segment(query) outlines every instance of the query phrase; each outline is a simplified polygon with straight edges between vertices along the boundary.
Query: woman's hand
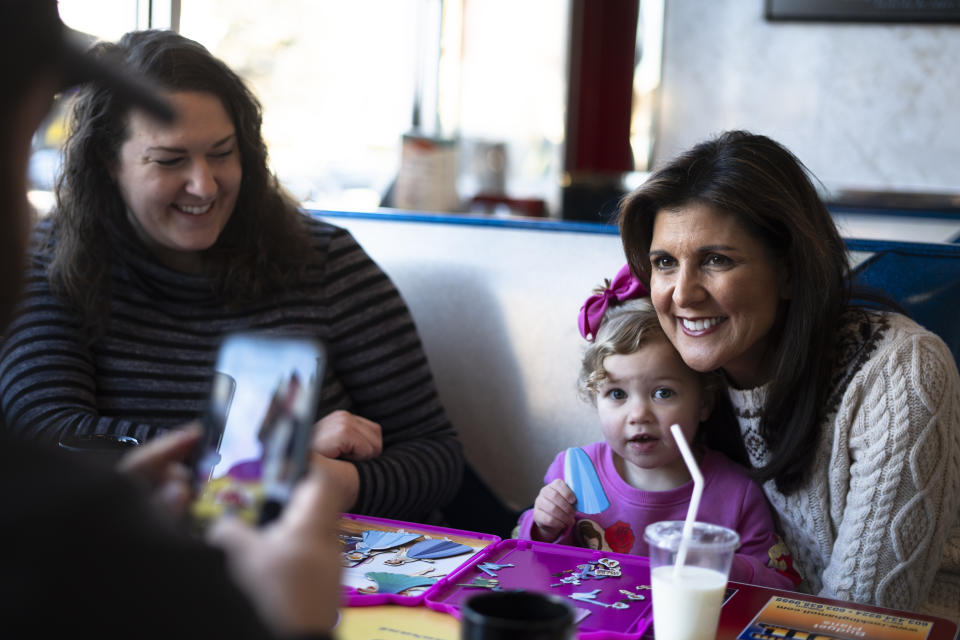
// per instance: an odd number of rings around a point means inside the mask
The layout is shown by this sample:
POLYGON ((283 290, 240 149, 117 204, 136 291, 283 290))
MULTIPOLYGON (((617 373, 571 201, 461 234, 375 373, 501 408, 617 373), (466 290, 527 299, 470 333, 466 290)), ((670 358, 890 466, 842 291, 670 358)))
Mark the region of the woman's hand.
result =
POLYGON ((558 478, 542 488, 537 497, 534 504, 534 526, 530 536, 535 540, 551 542, 557 539, 563 531, 574 524, 576 511, 575 506, 577 500, 576 496, 563 480, 558 478))
POLYGON ((315 424, 312 451, 328 458, 355 461, 369 460, 378 457, 382 451, 383 445, 381 429, 380 425, 367 419, 344 410, 338 410, 324 417, 315 424))
POLYGON ((338 496, 337 507, 339 511, 350 511, 356 503, 359 493, 359 473, 353 463, 378 457, 383 449, 381 426, 374 422, 344 410, 338 410, 327 415, 316 423, 312 445, 311 466, 325 474, 330 485, 336 488, 338 496))
POLYGON ((139 446, 123 456, 117 466, 119 471, 138 478, 146 483, 152 492, 154 500, 166 511, 177 517, 185 515, 193 496, 190 471, 183 462, 197 446, 202 434, 199 424, 191 423, 183 428, 165 433, 145 444, 139 446))
POLYGON ((261 529, 254 529, 232 517, 221 518, 210 528, 208 539, 225 550, 231 572, 236 581, 252 600, 261 616, 280 634, 326 633, 335 625, 340 599, 340 563, 339 548, 336 538, 337 500, 336 489, 321 470, 314 469, 298 485, 279 519, 261 529))

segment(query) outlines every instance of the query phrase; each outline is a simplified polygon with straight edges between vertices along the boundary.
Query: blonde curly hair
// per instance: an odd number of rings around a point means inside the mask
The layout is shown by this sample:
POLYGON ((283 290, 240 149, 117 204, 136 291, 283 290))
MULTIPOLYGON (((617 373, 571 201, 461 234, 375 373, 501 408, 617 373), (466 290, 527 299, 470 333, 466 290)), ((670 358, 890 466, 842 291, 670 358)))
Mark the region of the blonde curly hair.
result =
MULTIPOLYGON (((604 360, 611 355, 628 355, 637 351, 646 343, 656 340, 668 340, 649 297, 641 297, 628 300, 608 307, 594 339, 584 350, 578 382, 578 390, 582 398, 594 405, 600 388, 607 379, 607 373, 603 366, 604 360)), ((721 382, 720 375, 714 372, 699 373, 705 393, 714 393, 719 389, 721 382)))

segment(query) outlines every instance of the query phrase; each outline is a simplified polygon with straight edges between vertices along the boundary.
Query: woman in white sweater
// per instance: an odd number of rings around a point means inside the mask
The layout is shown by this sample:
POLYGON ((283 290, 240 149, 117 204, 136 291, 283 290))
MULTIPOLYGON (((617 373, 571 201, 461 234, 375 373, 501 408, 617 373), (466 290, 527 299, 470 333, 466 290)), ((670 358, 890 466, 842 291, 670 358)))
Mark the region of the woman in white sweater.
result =
POLYGON ((619 216, 621 236, 631 268, 648 286, 662 326, 688 365, 699 371, 722 370, 741 438, 726 444, 746 456, 777 514, 782 532, 804 581, 800 588, 815 594, 900 609, 921 611, 954 619, 960 618, 960 377, 950 351, 940 338, 899 313, 852 304, 850 266, 843 241, 803 166, 787 149, 765 137, 735 130, 698 145, 663 167, 623 201, 619 216))

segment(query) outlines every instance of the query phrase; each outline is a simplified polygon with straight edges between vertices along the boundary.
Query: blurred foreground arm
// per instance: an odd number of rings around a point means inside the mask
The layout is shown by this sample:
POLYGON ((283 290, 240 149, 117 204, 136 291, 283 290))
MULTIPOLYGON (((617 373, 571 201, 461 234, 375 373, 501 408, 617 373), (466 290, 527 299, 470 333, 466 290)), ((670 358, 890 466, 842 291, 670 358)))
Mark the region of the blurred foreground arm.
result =
POLYGON ((209 534, 210 541, 225 549, 230 570, 238 584, 251 598, 260 614, 278 633, 295 635, 328 633, 335 624, 340 600, 340 572, 339 549, 335 535, 335 525, 338 514, 336 492, 322 471, 314 469, 298 486, 280 518, 262 529, 254 529, 233 518, 223 518, 214 525, 209 534))
POLYGON ((190 472, 184 462, 198 444, 202 434, 200 426, 194 422, 181 430, 166 433, 156 439, 138 447, 123 457, 118 465, 118 470, 138 478, 147 483, 154 500, 162 508, 178 516, 185 516, 193 494, 190 472))
MULTIPOLYGON (((238 585, 250 598, 261 617, 279 635, 322 635, 329 632, 336 620, 340 592, 339 579, 339 555, 335 535, 335 524, 338 514, 337 485, 321 471, 313 471, 298 487, 280 519, 264 529, 254 529, 232 518, 221 519, 210 532, 210 541, 226 550, 229 571, 238 585)), ((189 471, 182 462, 191 453, 201 437, 201 431, 196 424, 168 433, 136 449, 122 459, 119 469, 146 482, 151 489, 153 497, 166 510, 184 516, 192 496, 189 471)))

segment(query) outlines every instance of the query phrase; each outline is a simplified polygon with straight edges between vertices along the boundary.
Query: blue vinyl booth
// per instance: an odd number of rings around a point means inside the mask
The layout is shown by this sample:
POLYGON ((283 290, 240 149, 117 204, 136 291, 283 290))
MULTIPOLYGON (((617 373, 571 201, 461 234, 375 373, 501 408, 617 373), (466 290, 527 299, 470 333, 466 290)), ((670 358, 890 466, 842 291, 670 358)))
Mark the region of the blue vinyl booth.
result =
POLYGON ((848 239, 847 244, 851 252, 869 254, 854 268, 855 282, 866 287, 881 291, 895 300, 912 319, 940 336, 950 348, 960 367, 960 319, 956 316, 960 306, 960 245, 848 239))
MULTIPOLYGON (((454 215, 411 214, 407 212, 356 213, 315 211, 314 215, 349 230, 399 287, 417 324, 445 409, 461 436, 469 465, 455 512, 450 514, 450 526, 508 536, 520 510, 532 504, 542 484, 543 474, 558 451, 601 439, 594 407, 577 397, 576 384, 583 344, 575 319, 584 300, 604 278, 611 278, 625 261, 616 227, 603 224, 454 215)), ((942 336, 960 363, 960 324, 954 312, 960 307, 960 244, 941 244, 848 239, 857 282, 884 291, 918 322, 942 336)))

